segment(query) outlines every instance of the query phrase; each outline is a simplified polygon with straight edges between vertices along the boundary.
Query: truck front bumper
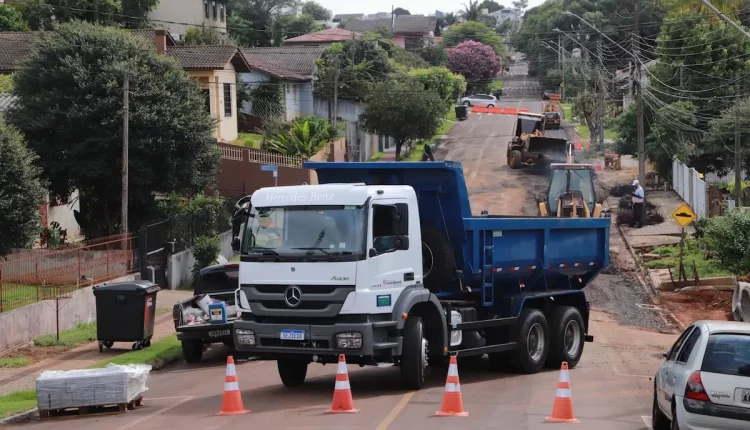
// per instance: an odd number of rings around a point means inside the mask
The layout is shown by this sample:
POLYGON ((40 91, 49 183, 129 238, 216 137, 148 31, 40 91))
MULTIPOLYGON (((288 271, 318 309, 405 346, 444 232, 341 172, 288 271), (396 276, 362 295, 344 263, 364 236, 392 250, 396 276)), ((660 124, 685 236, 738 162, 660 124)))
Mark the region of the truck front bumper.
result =
POLYGON ((267 356, 292 354, 307 355, 326 355, 349 354, 365 356, 386 355, 399 355, 401 342, 389 341, 388 330, 395 330, 395 323, 389 324, 368 322, 358 323, 338 323, 331 325, 311 325, 262 323, 251 321, 236 320, 234 328, 235 347, 237 351, 249 352, 255 355, 267 356), (361 337, 361 346, 357 348, 342 348, 338 343, 337 336, 345 333, 359 333, 361 337), (281 330, 295 330, 304 331, 304 340, 281 340, 281 330), (252 332, 253 344, 248 343, 249 336, 248 332, 252 332))

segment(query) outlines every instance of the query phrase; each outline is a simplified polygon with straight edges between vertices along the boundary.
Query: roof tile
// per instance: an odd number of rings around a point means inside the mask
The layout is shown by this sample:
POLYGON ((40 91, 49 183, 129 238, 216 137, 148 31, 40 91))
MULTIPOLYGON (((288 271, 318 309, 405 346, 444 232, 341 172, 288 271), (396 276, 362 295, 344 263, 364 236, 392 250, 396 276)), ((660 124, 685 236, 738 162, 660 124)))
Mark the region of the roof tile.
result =
POLYGON ((415 15, 401 15, 394 18, 395 24, 393 24, 391 19, 365 20, 351 20, 344 23, 344 28, 356 32, 364 32, 376 30, 378 27, 383 26, 395 33, 427 33, 435 30, 437 18, 431 16, 415 15))
POLYGON ((340 28, 329 28, 324 30, 302 35, 285 40, 284 44, 307 43, 317 43, 340 42, 356 38, 358 34, 352 31, 340 28))
POLYGON ((236 46, 228 45, 199 45, 195 46, 180 46, 170 47, 165 54, 174 58, 181 64, 183 68, 190 70, 214 70, 223 69, 228 62, 232 62, 239 71, 243 71, 248 68, 245 59, 242 55, 236 55, 240 52, 236 46))
POLYGON ((280 78, 299 79, 311 79, 315 69, 315 61, 320 58, 327 48, 324 46, 284 46, 280 47, 242 48, 242 52, 248 62, 251 66, 266 72, 280 78))

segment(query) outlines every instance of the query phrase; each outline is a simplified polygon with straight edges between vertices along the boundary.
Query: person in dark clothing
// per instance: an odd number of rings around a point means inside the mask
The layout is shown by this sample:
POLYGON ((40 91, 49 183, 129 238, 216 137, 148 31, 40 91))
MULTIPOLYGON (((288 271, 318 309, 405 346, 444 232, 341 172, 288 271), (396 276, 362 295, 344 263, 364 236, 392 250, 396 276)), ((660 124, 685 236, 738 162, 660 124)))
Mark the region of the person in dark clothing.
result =
POLYGON ((642 227, 642 222, 644 214, 644 202, 645 194, 643 189, 640 185, 638 180, 634 180, 633 183, 634 191, 632 195, 632 200, 634 211, 634 218, 633 227, 639 228, 642 227))

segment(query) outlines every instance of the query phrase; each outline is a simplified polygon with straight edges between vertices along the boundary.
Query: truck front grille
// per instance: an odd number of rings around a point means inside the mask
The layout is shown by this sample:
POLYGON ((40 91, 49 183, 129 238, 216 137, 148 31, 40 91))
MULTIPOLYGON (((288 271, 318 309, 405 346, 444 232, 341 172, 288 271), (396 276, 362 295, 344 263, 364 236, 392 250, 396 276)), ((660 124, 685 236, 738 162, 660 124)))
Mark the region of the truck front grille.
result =
POLYGON ((248 300, 252 313, 258 317, 271 316, 328 318, 338 315, 348 295, 355 290, 355 286, 321 285, 295 285, 298 289, 299 299, 295 306, 290 306, 290 302, 286 300, 286 293, 291 285, 273 284, 264 284, 258 285, 242 284, 241 288, 248 300))

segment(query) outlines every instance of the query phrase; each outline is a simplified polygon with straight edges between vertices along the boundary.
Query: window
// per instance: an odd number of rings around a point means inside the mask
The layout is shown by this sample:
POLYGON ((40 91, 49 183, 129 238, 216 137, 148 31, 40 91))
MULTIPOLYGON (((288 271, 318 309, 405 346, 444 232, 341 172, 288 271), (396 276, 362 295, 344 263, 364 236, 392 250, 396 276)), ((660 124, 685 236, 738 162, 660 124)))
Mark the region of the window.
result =
POLYGON ((408 204, 399 203, 394 205, 373 205, 373 246, 378 254, 390 252, 399 249, 397 244, 398 236, 408 236, 408 204))
POLYGON ((224 93, 224 117, 232 117, 232 85, 226 82, 223 87, 224 93))
POLYGON ((204 0, 204 14, 206 19, 209 19, 210 17, 209 7, 208 4, 208 0, 204 0))
POLYGON ((709 337, 708 342, 701 369, 702 371, 727 375, 750 377, 750 336, 741 334, 727 334, 714 334, 709 337))
POLYGON ((680 349, 686 338, 691 332, 694 328, 694 326, 691 326, 682 333, 682 334, 673 345, 670 351, 667 356, 667 361, 674 361, 680 349))
POLYGON ((693 349, 700 337, 701 333, 701 330, 698 326, 688 337, 685 341, 682 349, 676 359, 677 362, 683 363, 687 362, 693 349))
POLYGON ((225 6, 224 4, 220 4, 219 6, 220 10, 220 18, 221 22, 225 22, 226 18, 225 11, 225 6))
POLYGON ((215 21, 218 17, 217 9, 217 5, 216 1, 212 1, 212 16, 215 21))

